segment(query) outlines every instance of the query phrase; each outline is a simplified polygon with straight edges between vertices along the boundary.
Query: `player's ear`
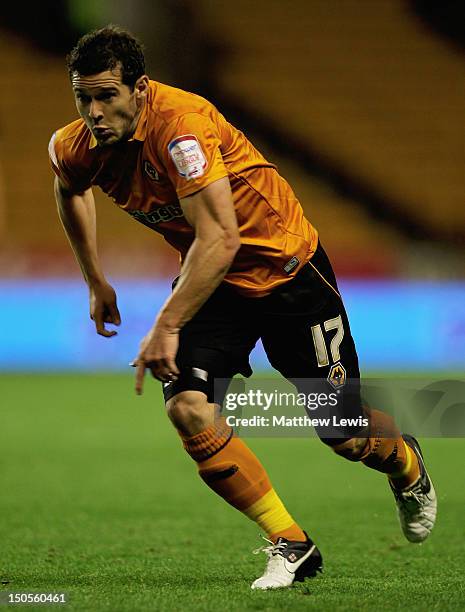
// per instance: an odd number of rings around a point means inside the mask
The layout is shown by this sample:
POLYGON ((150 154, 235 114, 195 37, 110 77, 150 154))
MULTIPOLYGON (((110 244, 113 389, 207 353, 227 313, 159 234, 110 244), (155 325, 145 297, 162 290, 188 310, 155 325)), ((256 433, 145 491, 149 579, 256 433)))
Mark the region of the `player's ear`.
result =
POLYGON ((147 75, 142 75, 136 82, 134 88, 136 95, 136 99, 142 103, 145 98, 149 88, 149 79, 147 75))

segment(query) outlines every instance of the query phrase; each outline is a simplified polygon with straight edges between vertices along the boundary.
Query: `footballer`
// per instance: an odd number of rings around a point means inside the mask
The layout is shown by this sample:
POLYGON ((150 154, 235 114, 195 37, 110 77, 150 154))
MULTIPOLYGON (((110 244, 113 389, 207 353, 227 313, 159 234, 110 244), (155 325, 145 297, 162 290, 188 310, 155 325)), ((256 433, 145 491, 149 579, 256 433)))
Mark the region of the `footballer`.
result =
POLYGON ((97 333, 108 338, 116 333, 105 325, 120 325, 115 289, 107 282, 97 254, 94 187, 98 186, 125 212, 159 234, 181 254, 181 269, 172 291, 140 345, 135 361, 135 392, 142 393, 145 370, 162 382, 167 414, 205 484, 264 530, 269 545, 263 548, 268 558, 263 574, 252 582, 252 589, 284 588, 314 575, 322 568, 322 554, 302 526, 293 518, 273 487, 265 467, 221 415, 214 392, 214 379, 230 379, 237 373, 250 377, 249 354, 260 337, 271 365, 287 379, 319 379, 340 388, 344 421, 364 423, 335 436, 317 427, 321 441, 343 458, 363 464, 386 475, 396 503, 403 533, 410 542, 423 542, 431 532, 436 518, 436 496, 416 439, 400 433, 391 416, 362 405, 358 383, 360 377, 356 350, 331 263, 292 189, 278 171, 210 102, 200 96, 148 79, 140 43, 128 32, 112 25, 83 35, 67 58, 71 86, 80 118, 57 130, 50 140, 49 153, 55 176, 55 195, 61 220, 89 289, 90 311, 97 333))

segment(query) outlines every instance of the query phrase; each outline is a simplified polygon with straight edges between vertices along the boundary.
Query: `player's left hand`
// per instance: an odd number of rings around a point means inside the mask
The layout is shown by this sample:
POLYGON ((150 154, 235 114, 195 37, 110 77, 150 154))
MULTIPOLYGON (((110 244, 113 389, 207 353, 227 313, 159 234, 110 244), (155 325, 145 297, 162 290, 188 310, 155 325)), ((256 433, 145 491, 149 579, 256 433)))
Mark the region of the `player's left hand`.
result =
POLYGON ((142 395, 145 370, 149 369, 154 377, 164 382, 169 382, 175 380, 179 374, 179 371, 175 360, 178 348, 179 340, 179 331, 165 327, 157 321, 150 331, 141 341, 139 353, 132 365, 136 368, 135 390, 138 395, 142 395))

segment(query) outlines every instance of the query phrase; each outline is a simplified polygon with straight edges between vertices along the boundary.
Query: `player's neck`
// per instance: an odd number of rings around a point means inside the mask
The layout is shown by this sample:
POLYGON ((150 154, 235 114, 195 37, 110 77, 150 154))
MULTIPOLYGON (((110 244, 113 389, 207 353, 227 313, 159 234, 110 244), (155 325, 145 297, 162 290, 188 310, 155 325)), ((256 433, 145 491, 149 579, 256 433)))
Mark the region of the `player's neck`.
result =
POLYGON ((139 121, 143 112, 145 108, 146 101, 145 99, 141 107, 134 117, 129 130, 128 132, 127 139, 129 140, 133 138, 136 132, 139 121))

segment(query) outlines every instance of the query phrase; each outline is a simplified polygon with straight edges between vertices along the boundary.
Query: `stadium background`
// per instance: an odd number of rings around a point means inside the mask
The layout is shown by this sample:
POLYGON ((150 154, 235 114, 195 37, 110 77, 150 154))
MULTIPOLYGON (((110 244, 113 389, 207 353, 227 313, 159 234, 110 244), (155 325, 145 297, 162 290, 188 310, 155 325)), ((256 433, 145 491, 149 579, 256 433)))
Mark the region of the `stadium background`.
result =
MULTIPOLYGON (((0 358, 2 401, 3 489, 14 486, 15 494, 4 500, 3 511, 16 513, 16 522, 8 522, 6 540, 23 535, 32 551, 53 540, 52 536, 36 537, 42 528, 37 523, 28 533, 20 519, 25 505, 37 506, 38 517, 62 506, 46 506, 32 481, 44 479, 46 491, 64 501, 66 473, 59 472, 61 427, 80 430, 81 436, 69 433, 66 443, 97 459, 92 441, 100 432, 109 448, 119 444, 146 449, 141 461, 148 476, 152 438, 137 434, 141 422, 147 431, 154 431, 150 409, 158 390, 151 386, 130 434, 125 419, 133 408, 130 375, 122 375, 165 296, 177 268, 177 257, 157 234, 132 221, 101 194, 97 194, 99 246, 105 269, 118 292, 123 324, 115 339, 97 338, 88 317, 87 293, 56 215, 46 146, 53 131, 76 117, 63 57, 82 32, 113 22, 129 28, 144 41, 150 77, 205 95, 274 162, 293 187, 333 261, 340 278, 364 372, 460 374, 465 367, 465 104, 464 10, 460 2, 420 0, 296 0, 289 3, 273 0, 223 2, 214 0, 48 1, 32 4, 8 3, 1 6, 0 55, 3 88, 0 98, 0 358), (103 414, 121 427, 103 425, 103 414)), ((187 469, 166 423, 157 415, 156 444, 169 447, 168 455, 187 469)), ((121 455, 113 467, 108 457, 106 478, 117 487, 116 470, 127 471, 126 488, 131 477, 121 455)), ((69 473, 77 475, 83 460, 66 454, 69 473)), ((350 465, 336 468, 321 450, 331 474, 349 474, 350 465)), ((4 559, 0 569, 7 585, 14 570, 4 559)), ((257 370, 267 368, 260 348, 253 355, 257 370)), ((276 459, 275 472, 285 490, 287 478, 276 459)), ((27 566, 27 550, 18 554, 17 567, 27 566)), ((170 508, 183 498, 174 484, 170 508)), ((373 474, 365 474, 358 486, 370 488, 373 474)))

